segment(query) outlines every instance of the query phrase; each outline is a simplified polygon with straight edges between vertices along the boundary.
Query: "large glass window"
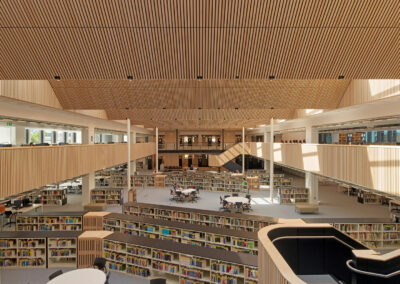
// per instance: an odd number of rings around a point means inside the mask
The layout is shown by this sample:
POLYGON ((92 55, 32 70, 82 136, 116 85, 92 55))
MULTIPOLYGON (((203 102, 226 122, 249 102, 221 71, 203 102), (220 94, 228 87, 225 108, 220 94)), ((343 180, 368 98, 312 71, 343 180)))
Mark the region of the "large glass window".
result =
POLYGON ((0 144, 12 144, 12 128, 10 127, 1 127, 0 125, 0 144))
POLYGON ((40 130, 36 129, 30 129, 30 141, 28 142, 32 143, 37 144, 41 143, 40 138, 40 130))
POLYGON ((44 143, 53 144, 52 133, 53 132, 49 130, 45 130, 44 133, 44 141, 43 141, 44 143))

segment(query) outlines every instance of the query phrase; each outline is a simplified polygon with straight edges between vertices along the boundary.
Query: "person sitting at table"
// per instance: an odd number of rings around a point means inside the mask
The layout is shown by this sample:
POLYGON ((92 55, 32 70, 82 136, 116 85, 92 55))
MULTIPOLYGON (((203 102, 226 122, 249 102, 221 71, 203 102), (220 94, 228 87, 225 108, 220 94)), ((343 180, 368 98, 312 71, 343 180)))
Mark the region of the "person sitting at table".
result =
POLYGON ((175 183, 173 187, 173 190, 176 192, 178 188, 177 184, 175 183))
POLYGON ((100 258, 96 258, 93 265, 95 269, 98 269, 102 271, 106 274, 106 280, 105 284, 109 284, 109 280, 110 274, 106 267, 106 259, 104 258, 98 257, 100 258))

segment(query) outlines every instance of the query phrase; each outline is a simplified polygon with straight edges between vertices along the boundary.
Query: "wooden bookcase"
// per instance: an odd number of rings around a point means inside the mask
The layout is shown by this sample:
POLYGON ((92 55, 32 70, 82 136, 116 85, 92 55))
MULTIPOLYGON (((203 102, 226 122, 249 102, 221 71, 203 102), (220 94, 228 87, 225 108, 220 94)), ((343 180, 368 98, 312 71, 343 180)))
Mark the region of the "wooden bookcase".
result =
POLYGON ((118 233, 114 233, 104 238, 103 242, 104 256, 107 260, 107 269, 145 278, 152 277, 161 277, 165 278, 170 282, 178 282, 182 284, 197 283, 233 283, 254 284, 258 282, 258 274, 257 257, 252 255, 232 252, 228 251, 222 254, 217 250, 209 248, 197 247, 163 240, 146 238, 118 233))
POLYGON ((283 188, 279 188, 279 196, 280 204, 288 204, 303 203, 307 203, 309 200, 309 190, 306 188, 286 187, 281 187, 283 188))
POLYGON ((246 177, 246 178, 248 190, 260 190, 260 184, 259 179, 260 181, 259 177, 255 176, 257 177, 251 177, 250 176, 246 177))
POLYGON ((47 189, 41 189, 40 193, 42 197, 42 201, 43 205, 65 205, 67 202, 67 189, 45 188, 47 189))
POLYGON ((165 181, 166 175, 160 175, 158 174, 154 176, 154 187, 159 188, 164 188, 165 186, 165 181))
POLYGON ((174 221, 165 220, 115 213, 111 213, 103 217, 103 229, 107 231, 113 231, 128 234, 147 237, 157 239, 169 240, 181 243, 194 245, 198 246, 215 248, 224 250, 247 253, 257 255, 258 249, 257 232, 250 232, 227 229, 222 229, 213 227, 209 227, 196 224, 190 224, 174 221))
POLYGON ((122 205, 123 203, 122 192, 123 188, 99 188, 97 189, 93 189, 90 191, 91 199, 91 203, 104 203, 108 205, 122 205))
POLYGON ((90 212, 86 213, 83 217, 83 230, 86 231, 99 231, 103 230, 103 217, 110 214, 110 212, 102 211, 98 211, 100 212, 90 212))
POLYGON ((382 204, 382 196, 372 193, 373 192, 362 191, 362 199, 361 199, 363 204, 382 204))
POLYGON ((253 215, 226 212, 222 212, 189 208, 143 203, 132 202, 130 203, 125 203, 123 209, 124 213, 138 216, 149 217, 157 219, 176 221, 193 224, 198 224, 206 226, 252 232, 258 231, 262 227, 277 223, 277 219, 275 218, 253 215))
POLYGON ((77 258, 78 254, 77 247, 77 237, 82 232, 17 232, 0 232, 0 268, 73 268, 77 268, 77 258))
POLYGON ((367 246, 371 248, 388 249, 400 249, 400 223, 393 223, 388 220, 384 220, 388 222, 376 222, 354 223, 333 223, 333 226, 337 229, 347 234, 351 237, 359 241, 367 246))
POLYGON ((29 213, 17 216, 16 221, 16 231, 82 231, 82 224, 83 216, 84 212, 46 212, 44 213, 29 213))

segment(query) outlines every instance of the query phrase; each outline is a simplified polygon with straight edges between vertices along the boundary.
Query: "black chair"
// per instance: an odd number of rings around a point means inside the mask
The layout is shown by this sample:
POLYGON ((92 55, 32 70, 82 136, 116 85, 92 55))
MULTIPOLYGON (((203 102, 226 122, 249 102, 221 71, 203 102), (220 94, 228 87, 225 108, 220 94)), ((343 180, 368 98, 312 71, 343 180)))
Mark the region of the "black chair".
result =
POLYGON ((224 195, 224 199, 225 199, 231 196, 229 195, 224 195))
POLYGON ((235 202, 235 206, 236 210, 237 213, 241 213, 241 212, 243 208, 243 203, 241 202, 235 202))
POLYGON ((238 197, 240 195, 237 193, 233 193, 232 196, 234 197, 238 197))
POLYGON ((16 217, 16 213, 15 215, 12 211, 5 211, 4 213, 5 217, 9 220, 8 221, 7 223, 3 225, 3 227, 7 225, 9 225, 10 228, 11 226, 11 224, 16 224, 16 221, 12 221, 12 217, 16 217))
POLYGON ((58 270, 56 271, 50 275, 49 275, 48 279, 51 280, 63 274, 63 271, 62 270, 58 270))
POLYGON ((244 210, 251 210, 251 196, 250 194, 246 194, 246 196, 245 196, 249 201, 249 202, 244 204, 243 207, 244 210))
POLYGON ((220 204, 222 205, 224 200, 221 195, 220 197, 220 204))
POLYGON ((222 200, 222 207, 219 208, 220 211, 224 211, 228 212, 230 211, 228 202, 226 200, 222 200))

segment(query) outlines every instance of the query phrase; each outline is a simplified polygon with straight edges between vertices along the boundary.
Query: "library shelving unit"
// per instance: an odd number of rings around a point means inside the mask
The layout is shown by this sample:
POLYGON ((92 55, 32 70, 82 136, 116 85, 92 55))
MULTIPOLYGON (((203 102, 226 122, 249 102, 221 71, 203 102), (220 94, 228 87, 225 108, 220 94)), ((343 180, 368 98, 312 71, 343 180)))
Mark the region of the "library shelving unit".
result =
POLYGON ((165 186, 165 181, 166 175, 162 175, 158 174, 154 176, 154 186, 157 188, 164 188, 165 186))
POLYGON ((309 200, 309 191, 307 188, 287 187, 281 187, 278 192, 279 196, 280 204, 288 204, 303 203, 307 203, 309 200))
POLYGON ((205 210, 189 208, 144 203, 130 202, 123 205, 123 213, 128 214, 159 219, 183 222, 185 223, 198 224, 206 226, 253 232, 263 227, 277 223, 277 218, 253 215, 205 210))
POLYGON ((78 236, 81 232, 15 232, 0 232, 0 268, 67 268, 76 268, 77 258, 77 250, 76 245, 78 236))
POLYGON ((42 201, 43 205, 65 205, 67 202, 67 190, 66 188, 62 189, 58 188, 47 188, 41 190, 40 193, 42 197, 42 201))
POLYGON ((108 205, 122 205, 123 203, 122 193, 123 189, 121 188, 95 188, 97 189, 93 189, 90 191, 91 199, 91 203, 104 203, 108 205))
POLYGON ((48 256, 48 268, 62 268, 66 267, 71 268, 76 268, 77 266, 78 251, 77 248, 77 237, 82 232, 59 232, 63 234, 57 234, 57 236, 47 238, 48 256))
POLYGON ((371 192, 363 191, 362 192, 360 200, 363 204, 382 204, 382 196, 380 195, 375 194, 371 192))
POLYGON ((260 190, 260 186, 259 177, 256 176, 256 177, 247 176, 246 178, 248 190, 260 190))
POLYGON ((152 277, 164 277, 169 282, 185 284, 216 283, 233 283, 254 284, 258 282, 258 271, 257 256, 246 254, 227 251, 223 253, 214 249, 174 243, 170 241, 134 236, 118 233, 113 233, 103 239, 103 244, 104 256, 107 260, 107 267, 109 270, 116 271, 145 278, 152 277))
POLYGON ((137 175, 133 176, 133 183, 135 187, 153 187, 155 183, 155 176, 147 174, 148 175, 137 175))
POLYGON ((42 213, 36 212, 31 212, 17 216, 16 221, 16 230, 19 231, 82 231, 82 222, 83 216, 85 212, 46 212, 42 213))
POLYGON ((111 213, 103 217, 103 229, 107 231, 113 231, 128 234, 147 237, 157 239, 171 240, 176 242, 231 251, 247 253, 257 255, 258 249, 257 233, 253 232, 241 231, 211 227, 195 224, 190 224, 174 221, 164 220, 145 217, 141 217, 117 213, 111 213))
POLYGON ((352 238, 362 243, 368 247, 374 249, 400 249, 400 223, 395 223, 389 218, 310 218, 308 219, 302 219, 308 223, 327 223, 331 224, 340 231, 348 235, 352 238))
POLYGON ((109 212, 104 211, 100 211, 98 212, 90 212, 86 213, 83 217, 83 230, 86 231, 99 231, 103 230, 103 217, 111 213, 109 212))
POLYGON ((388 222, 383 222, 375 223, 371 222, 367 223, 333 223, 334 227, 371 248, 390 249, 396 249, 400 248, 400 223, 393 223, 389 220, 385 220, 388 222))

